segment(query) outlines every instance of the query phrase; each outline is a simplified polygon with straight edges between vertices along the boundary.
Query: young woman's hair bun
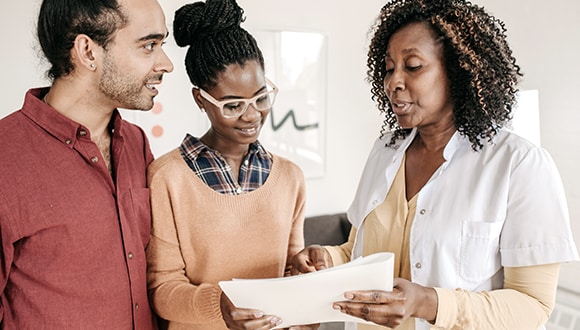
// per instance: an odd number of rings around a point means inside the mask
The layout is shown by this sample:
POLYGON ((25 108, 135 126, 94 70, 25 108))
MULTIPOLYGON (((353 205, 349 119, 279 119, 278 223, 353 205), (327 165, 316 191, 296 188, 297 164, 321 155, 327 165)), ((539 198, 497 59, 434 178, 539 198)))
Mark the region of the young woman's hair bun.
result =
POLYGON ((192 45, 197 41, 233 28, 239 28, 244 19, 243 14, 243 9, 237 4, 235 0, 208 0, 205 2, 197 2, 185 5, 176 11, 173 23, 174 35, 175 40, 178 46, 182 47, 192 45))

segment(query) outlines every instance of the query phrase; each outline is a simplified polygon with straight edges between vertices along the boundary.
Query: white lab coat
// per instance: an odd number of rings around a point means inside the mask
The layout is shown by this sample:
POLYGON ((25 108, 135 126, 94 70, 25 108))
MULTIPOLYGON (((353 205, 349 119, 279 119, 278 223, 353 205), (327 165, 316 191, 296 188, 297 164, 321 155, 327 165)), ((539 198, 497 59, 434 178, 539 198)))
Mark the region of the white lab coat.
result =
MULTIPOLYGON (((490 290, 503 288, 503 267, 515 267, 563 262, 578 260, 578 253, 571 233, 567 203, 558 170, 547 151, 507 130, 501 130, 491 144, 484 143, 484 147, 477 152, 473 150, 468 139, 456 132, 445 147, 444 154, 445 161, 429 180, 419 193, 416 211, 410 234, 410 260, 412 281, 425 286, 454 289, 461 288, 472 291, 490 290)), ((404 140, 398 141, 395 147, 386 147, 390 135, 376 141, 368 158, 354 199, 348 211, 348 218, 357 229, 352 259, 361 255, 364 242, 365 218, 372 210, 383 202, 401 163, 405 152, 416 134, 414 129, 410 136, 404 140)), ((429 325, 417 319, 416 329, 428 329, 429 325)))

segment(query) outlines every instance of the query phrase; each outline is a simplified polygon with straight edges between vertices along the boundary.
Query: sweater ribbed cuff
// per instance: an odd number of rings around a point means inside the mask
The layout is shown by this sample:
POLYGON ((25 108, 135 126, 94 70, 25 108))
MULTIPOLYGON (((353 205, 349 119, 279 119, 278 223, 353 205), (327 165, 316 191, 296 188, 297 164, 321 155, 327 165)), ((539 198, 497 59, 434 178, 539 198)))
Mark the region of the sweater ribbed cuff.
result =
POLYGON ((198 289, 199 298, 200 296, 204 299, 197 299, 196 309, 198 310, 200 315, 208 320, 213 320, 222 319, 220 304, 220 300, 222 291, 218 285, 202 284, 198 289))

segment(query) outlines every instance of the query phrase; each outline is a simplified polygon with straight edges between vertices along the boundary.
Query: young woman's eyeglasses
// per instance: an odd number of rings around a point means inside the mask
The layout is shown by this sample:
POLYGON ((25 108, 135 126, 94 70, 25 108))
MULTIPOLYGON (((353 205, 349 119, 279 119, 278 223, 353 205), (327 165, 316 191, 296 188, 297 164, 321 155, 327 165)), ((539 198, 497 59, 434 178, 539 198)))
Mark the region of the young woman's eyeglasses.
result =
POLYGON ((275 100, 278 90, 277 86, 266 77, 267 86, 265 91, 249 99, 240 98, 238 99, 231 99, 220 101, 217 100, 201 88, 199 89, 201 96, 219 108, 222 115, 226 118, 236 118, 244 114, 251 104, 257 111, 265 111, 271 108, 275 100))

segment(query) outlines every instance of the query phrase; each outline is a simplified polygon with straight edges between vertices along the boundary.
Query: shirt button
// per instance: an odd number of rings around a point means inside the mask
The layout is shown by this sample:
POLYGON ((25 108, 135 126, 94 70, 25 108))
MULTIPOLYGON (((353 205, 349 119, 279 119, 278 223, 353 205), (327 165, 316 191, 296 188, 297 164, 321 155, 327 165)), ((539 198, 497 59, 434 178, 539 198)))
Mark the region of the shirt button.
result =
POLYGON ((88 133, 84 130, 80 130, 79 133, 79 135, 84 136, 88 135, 86 134, 88 133))
POLYGON ((427 212, 426 211, 425 209, 421 209, 419 213, 422 215, 423 215, 427 212))
POLYGON ((128 253, 128 258, 131 259, 133 259, 133 253, 131 252, 128 253))
POLYGON ((241 187, 238 187, 236 190, 237 193, 240 194, 242 193, 242 191, 241 187))
POLYGON ((137 302, 135 305, 135 310, 138 310, 139 309, 139 305, 137 302))
POLYGON ((72 140, 70 139, 66 139, 65 142, 68 146, 69 145, 72 143, 72 140))
POLYGON ((244 162, 244 165, 248 166, 249 162, 250 161, 246 159, 244 162))
POLYGON ((93 163, 97 163, 98 161, 98 157, 95 156, 91 158, 91 162, 93 163))
POLYGON ((417 269, 421 269, 422 268, 422 264, 418 262, 418 263, 415 264, 415 266, 417 269))

